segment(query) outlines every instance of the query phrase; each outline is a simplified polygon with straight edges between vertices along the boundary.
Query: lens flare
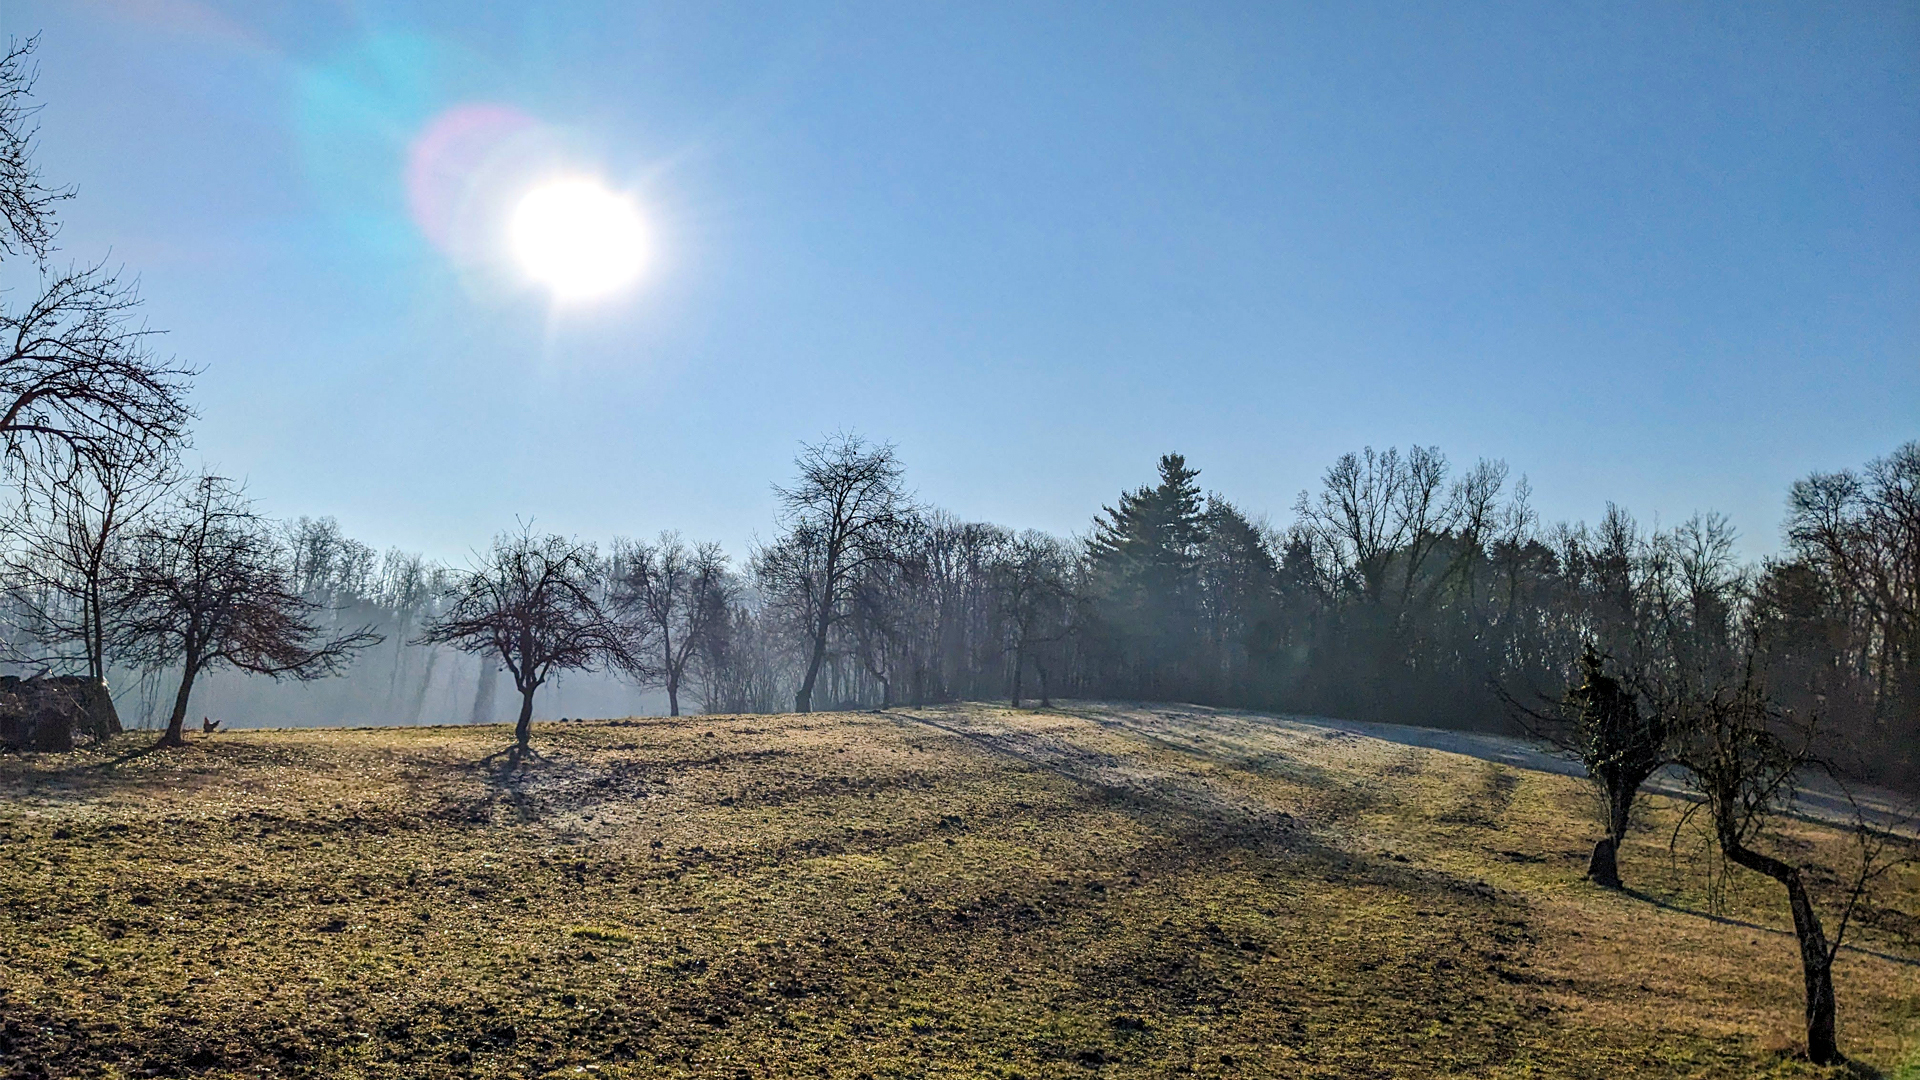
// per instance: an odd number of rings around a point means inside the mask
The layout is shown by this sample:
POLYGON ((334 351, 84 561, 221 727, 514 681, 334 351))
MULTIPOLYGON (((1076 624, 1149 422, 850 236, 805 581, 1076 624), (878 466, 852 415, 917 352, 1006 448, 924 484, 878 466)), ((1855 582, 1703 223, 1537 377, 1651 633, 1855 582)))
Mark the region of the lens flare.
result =
POLYGON ((514 209, 509 226, 509 242, 517 260, 530 277, 546 286, 559 301, 581 301, 603 297, 633 282, 645 266, 648 239, 641 217, 631 202, 591 179, 569 179, 548 182, 527 193, 514 209))
MULTIPOLYGON (((487 203, 499 201, 498 189, 510 182, 520 160, 540 152, 541 127, 532 117, 510 106, 490 103, 468 103, 442 111, 409 144, 404 178, 410 211, 417 226, 438 247, 457 258, 468 256, 486 230, 476 227, 487 212, 487 203)), ((497 215, 490 225, 498 229, 497 215)))

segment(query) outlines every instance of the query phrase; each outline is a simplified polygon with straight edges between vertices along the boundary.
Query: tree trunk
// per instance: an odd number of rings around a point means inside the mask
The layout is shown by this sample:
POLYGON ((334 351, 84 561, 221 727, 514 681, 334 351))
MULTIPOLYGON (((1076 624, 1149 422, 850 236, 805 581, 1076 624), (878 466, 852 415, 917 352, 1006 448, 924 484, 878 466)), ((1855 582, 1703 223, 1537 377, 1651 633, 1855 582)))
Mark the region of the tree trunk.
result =
POLYGON ((530 729, 534 697, 537 686, 530 686, 521 690, 522 702, 515 730, 516 743, 521 750, 530 749, 530 729))
POLYGON ((1837 1047, 1836 1030, 1836 1003, 1831 971, 1832 953, 1828 946, 1821 923, 1803 884, 1799 870, 1793 867, 1784 883, 1787 887, 1802 959, 1805 1000, 1805 1017, 1809 1059, 1817 1065, 1838 1064, 1842 1059, 1837 1047))
POLYGON ((429 648, 425 671, 408 711, 409 723, 416 725, 420 722, 425 700, 430 690, 439 653, 439 648, 429 648))
POLYGON ((1618 844, 1616 840, 1610 836, 1600 839, 1595 843, 1586 873, 1586 877, 1595 884, 1605 888, 1618 890, 1624 888, 1618 872, 1617 857, 1618 844))
POLYGON ((665 688, 669 696, 670 716, 677 718, 680 714, 677 695, 679 684, 680 668, 675 665, 670 626, 662 626, 662 652, 665 676, 665 688))
POLYGON ((1044 709, 1051 709, 1049 687, 1048 670, 1045 665, 1036 660, 1035 666, 1040 683, 1042 701, 1040 707, 1044 709))
POLYGON ((192 686, 196 673, 194 660, 190 657, 185 664, 166 732, 158 745, 165 747, 179 747, 185 745, 184 734, 184 719, 187 712, 192 686))
POLYGON ((1614 790, 1609 793, 1609 811, 1608 822, 1609 834, 1617 849, 1622 844, 1629 829, 1633 806, 1644 778, 1636 777, 1629 782, 1623 782, 1614 790))
POLYGON ((807 672, 796 696, 796 712, 807 713, 811 711, 812 698, 818 676, 824 661, 826 636, 824 628, 815 634, 807 672))
POLYGON ((1831 974, 1833 952, 1829 947, 1822 924, 1805 888, 1800 869, 1782 861, 1737 845, 1728 845, 1723 837, 1722 848, 1731 861, 1781 882, 1787 891, 1801 957, 1805 1000, 1804 1007, 1808 1059, 1816 1065, 1834 1065, 1844 1060, 1837 1049, 1836 1029, 1836 1000, 1831 974))
POLYGON ((1637 781, 1629 785, 1623 780, 1609 786, 1606 793, 1608 818, 1607 823, 1608 835, 1595 844, 1587 872, 1588 879, 1605 888, 1624 889, 1618 870, 1618 854, 1629 826, 1632 807, 1640 785, 1637 781))
POLYGON ((104 633, 104 607, 97 581, 89 581, 83 602, 84 606, 83 616, 90 677, 99 680, 104 684, 106 675, 104 633))
POLYGON ((1024 648, 1017 647, 1015 651, 1015 662, 1012 681, 1011 694, 1011 707, 1017 709, 1021 706, 1022 692, 1022 683, 1024 668, 1024 648))
POLYGON ((490 723, 494 720, 496 689, 498 680, 498 670, 495 664, 482 655, 475 698, 470 722, 476 724, 490 723))

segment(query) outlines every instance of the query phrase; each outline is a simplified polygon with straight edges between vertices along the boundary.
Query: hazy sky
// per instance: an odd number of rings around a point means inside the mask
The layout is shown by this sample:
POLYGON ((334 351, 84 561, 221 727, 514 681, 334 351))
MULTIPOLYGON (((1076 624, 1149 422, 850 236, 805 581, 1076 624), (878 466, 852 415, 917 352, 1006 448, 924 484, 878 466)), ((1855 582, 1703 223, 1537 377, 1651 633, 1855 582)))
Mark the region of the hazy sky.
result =
POLYGON ((197 447, 281 514, 333 514, 358 538, 457 559, 518 516, 594 538, 675 528, 739 548, 771 525, 770 489, 801 442, 842 426, 897 443, 921 496, 966 517, 1072 533, 1172 448, 1203 470, 1202 483, 1279 522, 1337 453, 1367 445, 1437 444, 1457 463, 1498 456, 1531 478, 1542 516, 1596 518, 1608 498, 1669 522, 1703 506, 1731 513, 1754 553, 1774 547, 1785 485, 1806 470, 1854 465, 1920 435, 1920 8, 1912 4, 1006 4, 419 3, 0 0, 0 33, 41 34, 42 166, 80 192, 64 213, 63 257, 112 260, 137 273, 170 350, 199 366, 197 447), (615 301, 566 312, 462 253, 503 226, 465 214, 460 240, 407 179, 432 153, 441 198, 479 150, 435 137, 461 118, 509 118, 535 135, 482 148, 519 169, 591 172, 636 198, 655 239, 644 283, 615 301))

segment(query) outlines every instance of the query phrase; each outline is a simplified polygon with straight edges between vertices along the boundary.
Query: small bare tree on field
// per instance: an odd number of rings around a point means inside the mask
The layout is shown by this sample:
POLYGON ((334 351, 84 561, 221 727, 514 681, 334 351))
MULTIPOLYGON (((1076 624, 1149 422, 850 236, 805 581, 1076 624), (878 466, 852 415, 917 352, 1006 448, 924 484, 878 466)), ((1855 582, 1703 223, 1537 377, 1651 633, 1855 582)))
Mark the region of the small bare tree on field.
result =
POLYGON ((705 542, 689 548, 676 533, 665 532, 654 542, 616 541, 612 573, 612 606, 630 632, 629 650, 636 661, 631 673, 647 684, 660 685, 668 694, 671 716, 680 716, 679 693, 710 635, 724 632, 733 612, 733 587, 725 555, 717 543, 705 542))
POLYGON ((636 663, 621 627, 604 604, 605 573, 595 547, 557 535, 536 535, 525 525, 517 532, 500 534, 481 564, 458 578, 449 608, 427 622, 416 643, 424 645, 447 644, 480 657, 484 665, 497 659, 511 674, 522 699, 515 730, 516 750, 530 750, 530 727, 536 690, 558 672, 616 667, 631 669, 636 663))
POLYGON ((1904 850, 1891 860, 1886 856, 1894 840, 1890 830, 1872 828, 1856 805, 1853 826, 1857 858, 1850 876, 1840 882, 1844 900, 1831 937, 1827 932, 1807 886, 1808 868, 1764 850, 1769 823, 1793 800, 1796 784, 1813 771, 1828 771, 1813 752, 1813 727, 1771 704, 1751 666, 1737 684, 1718 689, 1698 703, 1697 716, 1679 759, 1704 801, 1720 854, 1728 861, 1780 883, 1787 895, 1802 967, 1807 1055, 1817 1065, 1841 1063, 1836 1034, 1836 1001, 1831 967, 1873 881, 1908 858, 1904 850))
POLYGON ((774 604, 782 609, 802 633, 806 658, 803 678, 795 699, 796 712, 811 712, 813 695, 835 626, 850 616, 850 601, 854 586, 868 566, 899 559, 898 540, 916 518, 915 509, 902 487, 903 470, 891 445, 868 446, 859 436, 841 432, 816 445, 805 446, 796 460, 800 475, 791 487, 776 487, 784 531, 774 544, 756 554, 755 570, 774 604))
POLYGON ((1699 513, 1672 530, 1643 536, 1628 513, 1610 504, 1597 535, 1579 534, 1568 546, 1569 562, 1581 561, 1589 585, 1569 606, 1584 643, 1564 696, 1528 707, 1503 687, 1494 687, 1516 721, 1533 733, 1577 754, 1603 797, 1606 834, 1595 844, 1586 875, 1599 886, 1621 888, 1618 858, 1642 785, 1668 763, 1698 712, 1697 703, 1737 676, 1746 578, 1731 558, 1735 533, 1722 515, 1699 513))
POLYGON ((382 638, 368 627, 329 631, 317 620, 325 608, 294 591, 288 558, 270 524, 229 480, 203 475, 131 536, 127 563, 120 573, 118 651, 132 661, 156 669, 178 665, 181 675, 162 746, 183 745, 183 727, 194 682, 204 672, 225 666, 276 678, 313 679, 339 672, 358 650, 377 644, 382 638))

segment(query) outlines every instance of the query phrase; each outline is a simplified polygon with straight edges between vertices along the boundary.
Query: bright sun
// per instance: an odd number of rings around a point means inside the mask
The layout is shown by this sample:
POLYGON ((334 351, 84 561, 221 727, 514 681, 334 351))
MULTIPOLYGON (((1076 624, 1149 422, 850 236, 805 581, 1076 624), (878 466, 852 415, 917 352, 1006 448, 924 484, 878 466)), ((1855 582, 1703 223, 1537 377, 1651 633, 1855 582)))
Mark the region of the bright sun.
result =
POLYGON ((629 201, 592 180, 572 179, 551 182, 536 188, 522 198, 512 216, 508 232, 512 250, 526 272, 563 301, 588 300, 609 294, 634 280, 643 268, 646 254, 646 234, 638 212, 629 201))

